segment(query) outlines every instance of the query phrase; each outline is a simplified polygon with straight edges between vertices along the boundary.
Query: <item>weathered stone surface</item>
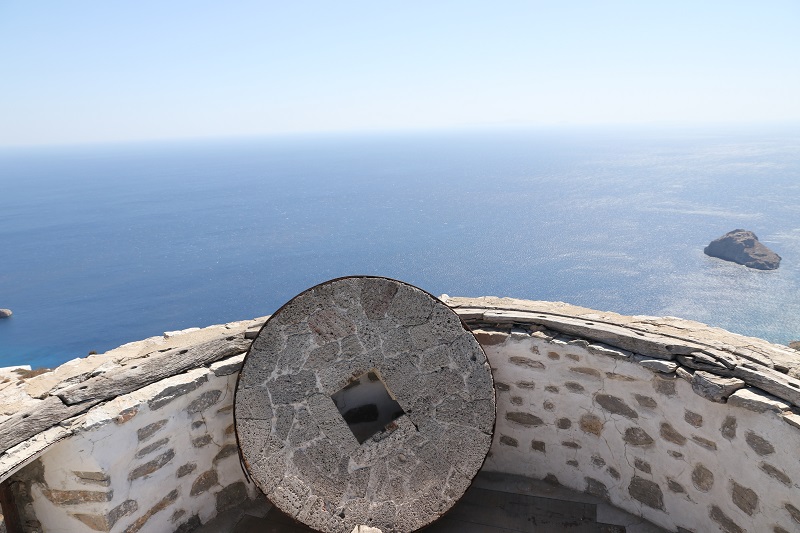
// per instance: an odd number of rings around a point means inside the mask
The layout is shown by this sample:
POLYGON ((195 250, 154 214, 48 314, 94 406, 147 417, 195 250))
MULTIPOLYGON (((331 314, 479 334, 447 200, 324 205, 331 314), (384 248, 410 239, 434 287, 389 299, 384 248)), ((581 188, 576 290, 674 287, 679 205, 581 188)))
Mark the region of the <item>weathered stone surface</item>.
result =
POLYGON ((634 476, 631 481, 628 487, 628 491, 631 497, 652 508, 662 510, 664 509, 663 500, 663 493, 660 486, 653 481, 636 476, 634 476))
POLYGON ((124 530, 124 533, 136 533, 143 527, 152 516, 166 508, 177 500, 179 493, 177 489, 174 489, 163 498, 143 515, 124 530))
POLYGON ((248 497, 246 487, 244 482, 240 481, 231 484, 222 489, 216 496, 216 509, 218 513, 220 513, 226 510, 241 504, 241 502, 246 501, 248 497))
POLYGON ((12 316, 13 312, 9 309, 3 308, 4 309, 0 309, 0 319, 7 318, 11 316, 12 316))
POLYGON ((190 376, 186 375, 176 376, 170 379, 176 383, 163 387, 163 390, 148 400, 148 405, 151 410, 157 410, 167 405, 174 400, 195 390, 208 381, 208 375, 204 372, 195 372, 190 376))
POLYGON ((598 480, 594 478, 588 476, 584 478, 586 482, 585 492, 592 495, 602 499, 606 501, 610 500, 608 489, 605 484, 598 480))
POLYGON ((157 352, 146 359, 136 359, 135 363, 112 372, 104 373, 59 390, 58 395, 68 406, 92 400, 98 401, 128 393, 165 378, 246 351, 250 343, 242 334, 235 334, 209 341, 185 348, 157 352))
POLYGON ((696 352, 689 356, 678 356, 677 360, 682 366, 690 369, 706 371, 725 377, 729 377, 733 376, 733 366, 730 367, 718 361, 713 357, 707 354, 700 352, 696 352))
POLYGON ((706 255, 743 265, 750 268, 762 270, 773 270, 778 268, 781 260, 780 256, 759 242, 757 236, 751 231, 740 229, 735 229, 712 241, 703 251, 706 255))
POLYGON ((209 368, 214 374, 215 376, 219 377, 232 374, 239 372, 244 361, 245 353, 235 356, 213 363, 209 368))
POLYGON ((579 420, 579 427, 583 432, 592 434, 600 437, 604 427, 604 423, 602 419, 596 415, 589 413, 584 413, 579 420))
POLYGON ((193 472, 197 469, 197 465, 194 461, 183 465, 178 468, 175 475, 179 478, 185 477, 193 472))
POLYGON ((49 501, 57 505, 76 505, 95 502, 107 502, 112 500, 113 496, 113 491, 63 490, 47 489, 43 489, 42 493, 49 501))
POLYGON ((474 332, 475 337, 482 346, 495 346, 504 343, 509 337, 508 332, 502 331, 479 329, 475 329, 474 332))
MULTIPOLYGON (((314 287, 291 300, 264 324, 242 366, 235 398, 236 430, 245 464, 256 484, 281 511, 313 528, 326 533, 347 533, 371 520, 382 530, 416 531, 437 518, 458 500, 483 462, 492 442, 495 408, 491 371, 476 338, 487 346, 517 345, 530 337, 527 331, 508 327, 499 332, 489 329, 470 334, 455 313, 419 289, 384 278, 343 278, 314 287), (369 418, 379 420, 383 411, 375 399, 347 406, 343 390, 373 373, 401 408, 397 417, 377 424, 375 429, 356 438, 354 427, 367 421, 350 417, 365 405, 375 406, 369 418)), ((535 388, 534 379, 523 377, 545 369, 543 362, 514 352, 505 362, 517 368, 520 377, 535 388)), ((504 423, 528 428, 543 425, 543 420, 527 410, 504 412, 504 423)), ((518 437, 500 435, 498 444, 519 447, 518 437)), ((515 388, 507 382, 497 390, 507 392, 515 388)))
POLYGON ((745 435, 745 439, 747 443, 758 455, 763 456, 769 455, 775 452, 774 446, 766 439, 752 431, 747 431, 745 435))
POLYGON ((696 435, 691 436, 692 441, 701 446, 707 449, 712 450, 717 450, 717 446, 715 442, 700 436, 696 435))
MULTIPOLYGON (((509 322, 538 324, 552 330, 589 340, 594 342, 586 346, 587 350, 596 350, 597 343, 616 347, 628 352, 644 353, 657 358, 668 359, 674 359, 675 355, 672 344, 669 340, 644 332, 635 332, 615 324, 594 322, 588 322, 579 318, 539 313, 530 313, 522 311, 488 310, 483 313, 483 321, 500 323, 509 322)), ((619 356, 619 352, 613 354, 609 351, 608 355, 619 356)), ((695 350, 700 347, 694 345, 695 350)))
POLYGON ((602 379, 602 375, 600 371, 594 368, 588 367, 570 367, 569 370, 574 373, 598 379, 602 379))
POLYGON ((110 484, 110 477, 106 472, 88 471, 72 471, 78 481, 83 484, 96 485, 104 487, 108 487, 110 484))
POLYGON ((691 478, 694 485, 697 489, 703 492, 708 492, 713 487, 714 481, 714 475, 709 469, 702 464, 697 464, 692 471, 691 478))
POLYGON ((111 530, 120 518, 133 514, 138 510, 138 505, 136 501, 132 500, 125 500, 105 514, 71 513, 71 516, 79 520, 92 530, 99 531, 107 531, 111 530))
POLYGON ((650 474, 652 471, 651 465, 647 462, 637 457, 634 460, 634 467, 639 470, 645 473, 650 474))
POLYGON ((758 388, 779 398, 791 403, 796 406, 800 406, 800 379, 794 378, 768 368, 757 366, 752 363, 745 363, 736 367, 734 371, 735 376, 758 388))
POLYGON ((238 453, 238 446, 232 443, 228 443, 223 446, 213 459, 212 463, 216 465, 216 464, 223 459, 238 453))
POLYGON ((691 384, 693 378, 693 374, 688 371, 684 368, 679 366, 676 370, 676 376, 681 379, 682 379, 688 383, 691 384))
POLYGON ((737 378, 726 378, 718 376, 702 371, 698 371, 694 373, 692 381, 692 388, 695 393, 709 400, 716 402, 724 403, 731 394, 745 386, 745 382, 737 378))
POLYGON ((130 472, 128 478, 132 481, 147 475, 151 474, 161 468, 168 463, 174 458, 175 454, 174 449, 170 449, 152 460, 136 467, 130 472))
POLYGON ((191 402, 187 408, 187 412, 190 414, 198 413, 217 403, 223 392, 219 390, 211 390, 203 393, 196 399, 191 402))
POLYGON ((531 443, 531 449, 538 452, 545 453, 546 453, 546 443, 542 441, 533 440, 531 443))
POLYGON ((662 374, 656 374, 653 378, 652 383, 656 392, 665 396, 671 397, 676 395, 676 383, 675 376, 671 376, 662 374))
POLYGON ((499 441, 502 444, 513 447, 518 447, 518 443, 517 439, 514 438, 509 436, 503 435, 501 435, 499 441))
POLYGON ((712 505, 709 514, 710 518, 719 525, 720 528, 726 533, 745 533, 746 530, 742 528, 723 512, 721 508, 716 505, 712 505))
POLYGON ((686 492, 685 488, 681 484, 674 480, 670 478, 667 482, 668 489, 672 492, 678 494, 682 494, 686 492))
POLYGON ((162 419, 137 430, 137 437, 139 442, 145 442, 158 431, 164 427, 168 421, 167 419, 162 419))
POLYGON ((630 419, 634 419, 638 418, 638 413, 625 403, 621 398, 611 395, 597 393, 593 400, 605 410, 611 413, 620 415, 630 419))
POLYGON ((536 427, 544 424, 542 419, 530 413, 524 412, 509 412, 504 416, 508 421, 528 427, 536 427))
POLYGON ((634 397, 639 405, 647 409, 656 409, 658 406, 656 400, 649 396, 638 394, 634 394, 634 397))
POLYGON ((202 473, 196 478, 192 485, 190 492, 190 496, 196 496, 207 491, 212 487, 218 484, 218 475, 216 470, 213 469, 202 473))
POLYGON ((791 479, 781 470, 771 464, 764 462, 759 463, 759 468, 766 473, 771 477, 777 480, 782 483, 788 487, 791 487, 792 483, 791 479))
POLYGON ((728 404, 732 406, 738 407, 758 413, 762 413, 767 411, 771 411, 780 413, 791 408, 791 405, 769 394, 748 387, 738 390, 728 398, 728 404))
POLYGON ((720 431, 723 436, 724 437, 729 440, 733 440, 736 436, 738 423, 735 417, 730 415, 726 417, 721 426, 720 431))
POLYGON ((734 479, 731 482, 731 495, 733 503, 740 509, 747 514, 751 516, 758 510, 759 499, 755 491, 738 483, 734 479))
POLYGON ((560 429, 565 430, 570 428, 572 424, 571 420, 567 418, 559 418, 556 422, 556 426, 560 429))
POLYGON ((696 428, 702 427, 703 423, 703 417, 701 414, 691 411, 687 409, 684 413, 684 420, 691 425, 696 428))
POLYGON ((538 370, 545 370, 545 365, 539 361, 529 358, 521 356, 513 356, 509 358, 509 362, 514 365, 524 368, 538 370))
POLYGON ((565 387, 569 392, 578 394, 584 392, 585 388, 579 383, 570 381, 564 383, 565 387))
POLYGON ((660 424, 660 435, 663 439, 678 445, 682 445, 686 443, 687 438, 678 432, 671 424, 665 422, 660 424))
POLYGON ((635 446, 644 447, 652 445, 654 442, 653 438, 644 430, 639 427, 626 428, 623 439, 626 443, 635 446))
POLYGON ((198 529, 203 525, 198 515, 194 515, 182 523, 175 529, 174 533, 190 533, 198 529))
POLYGON ((32 437, 38 433, 66 419, 89 410, 92 406, 97 404, 100 400, 88 400, 85 404, 75 405, 65 405, 59 398, 51 396, 43 400, 35 400, 29 407, 20 409, 10 416, 0 419, 0 451, 7 450, 20 443, 32 437))
POLYGON ((137 458, 141 458, 165 446, 169 443, 169 438, 165 437, 142 448, 136 452, 135 457, 137 458))
POLYGON ((668 374, 674 372, 678 366, 675 362, 656 359, 643 358, 637 361, 644 367, 654 371, 668 374))
POLYGON ((788 502, 784 504, 784 508, 788 511, 791 517, 796 523, 800 524, 800 509, 788 502))
POLYGON ((213 439, 211 435, 205 434, 198 437, 192 439, 192 446, 195 448, 201 448, 211 443, 213 439))

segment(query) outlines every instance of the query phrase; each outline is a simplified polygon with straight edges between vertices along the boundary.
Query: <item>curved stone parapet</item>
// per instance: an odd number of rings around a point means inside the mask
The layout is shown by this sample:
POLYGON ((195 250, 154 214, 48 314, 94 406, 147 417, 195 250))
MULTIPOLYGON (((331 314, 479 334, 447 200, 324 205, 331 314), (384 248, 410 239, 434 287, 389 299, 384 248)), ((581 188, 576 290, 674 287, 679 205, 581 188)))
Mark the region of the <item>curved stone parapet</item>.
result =
POLYGON ((495 398, 490 368, 479 344, 453 311, 423 290, 394 280, 371 277, 351 277, 323 283, 295 297, 269 319, 251 346, 240 374, 235 403, 236 430, 246 466, 255 482, 274 504, 289 515, 321 532, 348 533, 362 526, 382 531, 414 531, 436 520, 460 499, 483 463, 491 443, 495 417, 495 398))
POLYGON ((797 531, 800 525, 800 466, 795 455, 800 443, 797 370, 800 359, 795 351, 678 318, 628 317, 563 304, 492 298, 451 298, 445 300, 472 326, 492 365, 498 396, 496 437, 484 470, 521 474, 586 492, 672 531, 797 531))
MULTIPOLYGON (((672 531, 796 531, 800 529, 800 466, 795 451, 800 448, 800 414, 797 395, 800 364, 796 350, 674 317, 625 316, 558 303, 494 298, 442 298, 474 331, 492 368, 497 395, 497 422, 489 456, 482 470, 516 473, 564 485, 599 497, 672 531)), ((266 319, 260 319, 159 336, 71 362, 37 376, 23 370, 0 378, 0 481, 17 496, 24 519, 45 521, 66 531, 86 531, 89 525, 109 531, 165 531, 198 526, 238 501, 261 494, 243 475, 236 451, 232 405, 235 381, 245 353, 266 319)))

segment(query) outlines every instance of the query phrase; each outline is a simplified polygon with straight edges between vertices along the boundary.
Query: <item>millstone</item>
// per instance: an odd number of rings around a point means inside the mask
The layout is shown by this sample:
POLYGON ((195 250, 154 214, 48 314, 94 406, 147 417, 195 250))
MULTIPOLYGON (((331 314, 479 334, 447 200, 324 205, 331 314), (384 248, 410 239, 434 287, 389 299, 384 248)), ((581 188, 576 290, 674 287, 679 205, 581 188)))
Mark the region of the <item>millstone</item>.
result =
POLYGON ((270 501, 282 511, 314 529, 328 533, 349 533, 353 531, 411 532, 430 524, 453 506, 465 492, 484 461, 490 447, 495 418, 495 395, 490 369, 480 345, 452 310, 425 291, 398 281, 376 277, 347 277, 326 282, 297 295, 267 321, 247 353, 236 389, 235 416, 237 437, 248 473, 270 501))

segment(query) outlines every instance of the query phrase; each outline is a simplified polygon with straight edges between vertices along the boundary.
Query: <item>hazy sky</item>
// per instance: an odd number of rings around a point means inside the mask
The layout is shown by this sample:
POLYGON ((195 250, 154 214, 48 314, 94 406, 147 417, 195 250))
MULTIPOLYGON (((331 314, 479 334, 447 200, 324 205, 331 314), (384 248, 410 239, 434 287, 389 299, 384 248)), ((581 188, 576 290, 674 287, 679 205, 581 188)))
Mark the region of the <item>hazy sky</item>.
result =
POLYGON ((277 1, 52 1, 0 0, 0 145, 61 143, 260 134, 287 132, 460 127, 471 126, 676 122, 800 121, 800 0, 526 1, 277 1))

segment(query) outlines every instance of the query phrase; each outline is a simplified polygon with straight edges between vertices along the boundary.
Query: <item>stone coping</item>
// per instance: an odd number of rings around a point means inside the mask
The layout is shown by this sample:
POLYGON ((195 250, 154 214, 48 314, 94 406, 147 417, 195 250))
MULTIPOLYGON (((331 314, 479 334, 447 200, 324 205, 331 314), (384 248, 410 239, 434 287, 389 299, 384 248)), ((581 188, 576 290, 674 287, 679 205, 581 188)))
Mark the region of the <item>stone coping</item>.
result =
MULTIPOLYGON (((772 411, 778 411, 787 423, 800 428, 800 355, 797 351, 756 338, 743 336, 696 322, 673 317, 627 316, 560 303, 491 297, 468 298, 443 295, 442 300, 473 328, 487 330, 479 335, 480 344, 497 342, 518 332, 554 331, 564 336, 566 342, 582 342, 599 353, 611 353, 636 361, 649 368, 672 373, 691 382, 696 393, 725 401, 730 391, 744 388, 773 403, 772 411)), ((174 375, 181 374, 198 367, 210 367, 214 362, 244 353, 265 321, 265 317, 204 328, 174 332, 124 345, 105 353, 77 359, 34 377, 0 380, 0 482, 39 455, 50 445, 78 431, 87 420, 87 412, 108 401, 174 375)))

